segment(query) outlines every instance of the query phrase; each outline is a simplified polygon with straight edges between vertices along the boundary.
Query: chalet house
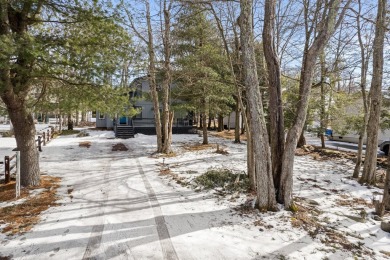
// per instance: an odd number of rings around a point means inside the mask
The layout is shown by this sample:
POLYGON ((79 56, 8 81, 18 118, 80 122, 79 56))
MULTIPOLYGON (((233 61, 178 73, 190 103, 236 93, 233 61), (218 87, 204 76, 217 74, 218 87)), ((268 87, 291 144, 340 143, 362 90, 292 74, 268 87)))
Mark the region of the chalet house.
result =
MULTIPOLYGON (((139 133, 152 135, 156 134, 155 127, 154 110, 153 103, 150 99, 150 88, 147 76, 134 79, 130 85, 129 92, 129 96, 130 100, 137 100, 130 103, 141 112, 133 117, 129 117, 118 115, 113 118, 107 115, 97 112, 96 119, 96 127, 99 128, 112 129, 116 132, 116 137, 125 138, 134 137, 134 134, 139 133)), ((182 109, 180 110, 175 110, 173 124, 173 134, 185 134, 193 131, 193 126, 192 113, 182 109)), ((160 104, 160 113, 163 107, 160 104)), ((180 102, 179 100, 174 102, 180 102)))

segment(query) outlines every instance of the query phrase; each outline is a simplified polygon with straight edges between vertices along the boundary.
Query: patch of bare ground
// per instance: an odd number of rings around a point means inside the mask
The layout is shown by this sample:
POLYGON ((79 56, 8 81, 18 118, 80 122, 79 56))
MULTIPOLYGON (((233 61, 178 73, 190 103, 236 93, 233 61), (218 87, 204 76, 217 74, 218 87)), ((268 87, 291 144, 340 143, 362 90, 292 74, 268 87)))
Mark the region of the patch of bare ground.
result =
POLYGON ((128 151, 129 149, 122 143, 119 143, 112 145, 112 151, 128 151))
POLYGON ((79 147, 91 148, 89 147, 91 147, 91 142, 89 141, 82 141, 84 142, 79 142, 79 147))
POLYGON ((175 157, 178 155, 174 152, 172 152, 167 154, 165 153, 155 153, 148 157, 151 158, 170 158, 175 157))
POLYGON ((183 148, 188 151, 199 151, 206 150, 214 148, 216 148, 216 144, 202 144, 196 143, 198 144, 187 144, 183 145, 183 148))
MULTIPOLYGON (((12 181, 7 184, 4 184, 4 179, 1 184, 0 182, 0 202, 12 201, 16 200, 15 195, 16 197, 15 188, 15 181, 12 181)), ((30 191, 26 188, 21 187, 21 195, 19 198, 19 199, 28 196, 29 192, 30 191)))
POLYGON ((374 206, 372 202, 369 202, 361 198, 353 198, 344 196, 342 199, 336 199, 336 204, 340 206, 351 207, 351 208, 355 207, 359 207, 363 206, 371 208, 374 208, 374 206))
POLYGON ((317 238, 324 244, 332 248, 337 249, 342 249, 346 250, 351 251, 357 256, 372 256, 373 252, 371 249, 364 247, 364 242, 359 241, 356 243, 351 242, 348 240, 348 236, 353 237, 359 239, 363 239, 360 235, 347 232, 339 231, 333 228, 324 221, 320 220, 321 211, 317 209, 315 205, 310 204, 310 202, 302 198, 297 198, 294 205, 293 214, 291 218, 291 223, 293 227, 298 228, 303 228, 313 239, 317 238))
MULTIPOLYGON (((26 189, 28 195, 24 195, 25 201, 19 204, 0 208, 0 216, 1 224, 5 224, 5 226, 1 231, 2 233, 13 234, 28 232, 33 226, 39 222, 41 212, 46 211, 49 207, 56 206, 56 201, 57 199, 56 192, 59 186, 60 177, 42 176, 40 186, 26 189), (28 190, 43 189, 38 195, 29 197, 28 194, 28 190)), ((8 186, 7 189, 4 189, 6 195, 9 191, 8 186)), ((3 198, 3 192, 0 191, 0 198, 3 198)))
MULTIPOLYGON (((209 132, 210 134, 214 136, 223 138, 231 140, 234 140, 235 138, 235 133, 234 129, 229 131, 227 130, 225 130, 221 132, 209 132)), ((245 141, 247 140, 246 135, 244 134, 242 135, 240 135, 240 140, 245 141)))

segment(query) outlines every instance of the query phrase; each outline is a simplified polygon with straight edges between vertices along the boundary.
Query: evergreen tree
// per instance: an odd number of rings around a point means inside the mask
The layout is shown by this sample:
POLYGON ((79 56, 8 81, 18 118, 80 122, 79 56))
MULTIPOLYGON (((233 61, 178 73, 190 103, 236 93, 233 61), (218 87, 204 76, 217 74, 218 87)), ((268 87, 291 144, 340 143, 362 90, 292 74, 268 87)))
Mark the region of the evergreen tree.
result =
POLYGON ((208 144, 206 117, 210 114, 222 114, 226 110, 228 105, 234 103, 233 97, 234 87, 223 46, 217 30, 212 24, 208 18, 205 11, 196 5, 185 5, 178 18, 173 34, 175 38, 176 46, 174 54, 176 64, 178 69, 175 74, 175 81, 177 86, 174 90, 173 95, 179 99, 184 100, 197 110, 202 115, 203 137, 203 144, 208 144))

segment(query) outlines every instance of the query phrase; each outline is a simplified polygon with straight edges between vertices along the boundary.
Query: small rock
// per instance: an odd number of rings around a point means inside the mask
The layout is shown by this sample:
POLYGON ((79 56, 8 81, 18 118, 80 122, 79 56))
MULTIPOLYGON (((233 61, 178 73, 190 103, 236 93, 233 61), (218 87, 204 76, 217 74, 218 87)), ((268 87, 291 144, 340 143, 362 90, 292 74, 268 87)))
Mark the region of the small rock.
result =
POLYGON ((377 215, 374 215, 372 218, 376 221, 382 221, 382 218, 377 215))
POLYGON ((386 232, 389 232, 390 234, 390 221, 382 221, 381 224, 381 229, 386 232))

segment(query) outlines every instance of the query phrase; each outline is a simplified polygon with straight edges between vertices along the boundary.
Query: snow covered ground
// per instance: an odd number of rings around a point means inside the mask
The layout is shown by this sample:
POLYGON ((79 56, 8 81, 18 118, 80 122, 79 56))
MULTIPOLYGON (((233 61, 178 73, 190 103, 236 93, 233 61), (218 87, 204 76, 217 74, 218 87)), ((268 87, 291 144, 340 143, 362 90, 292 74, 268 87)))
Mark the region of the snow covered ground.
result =
MULTIPOLYGON (((137 135, 132 139, 115 139, 111 131, 89 131, 89 137, 62 136, 49 143, 40 155, 42 173, 62 177, 59 206, 51 208, 42 214, 42 221, 29 232, 20 236, 10 236, 0 235, 0 256, 9 256, 14 259, 215 259, 390 259, 383 252, 390 252, 390 235, 379 228, 380 222, 373 219, 370 202, 374 194, 382 191, 361 186, 349 178, 354 166, 347 160, 324 161, 312 156, 297 156, 294 168, 294 197, 310 206, 309 215, 315 215, 316 225, 308 231, 303 228, 309 224, 293 225, 303 218, 286 211, 263 213, 254 210, 244 211, 235 209, 253 197, 249 194, 230 194, 222 196, 214 190, 195 192, 191 185, 193 179, 211 168, 227 168, 239 174, 246 170, 246 145, 215 137, 210 137, 210 143, 219 145, 227 154, 216 153, 216 145, 204 150, 191 151, 186 147, 201 143, 202 138, 197 135, 174 135, 173 142, 176 156, 167 158, 151 154, 155 151, 156 136, 137 135), (184 181, 179 184, 169 175, 159 176, 161 168, 168 169, 184 181), (112 146, 119 143, 125 144, 129 151, 112 151, 112 146), (91 142, 91 148, 79 146, 80 142, 91 142)), ((5 146, 12 146, 12 141, 4 141, 11 138, 0 138, 0 150, 5 146)))

